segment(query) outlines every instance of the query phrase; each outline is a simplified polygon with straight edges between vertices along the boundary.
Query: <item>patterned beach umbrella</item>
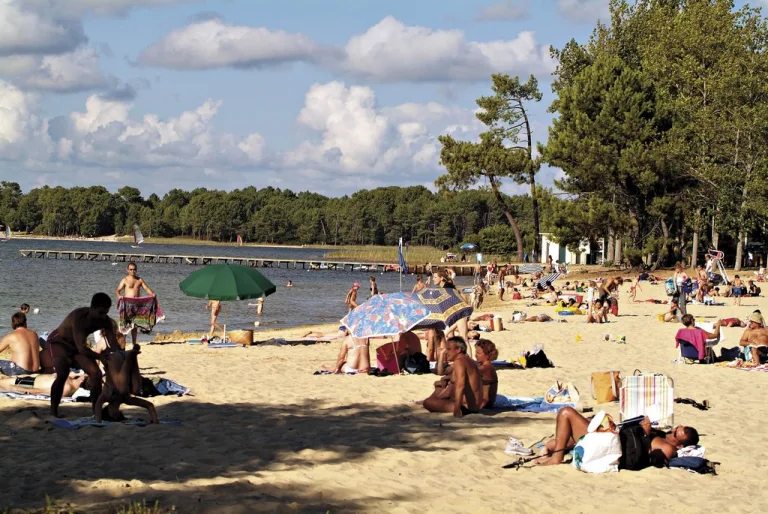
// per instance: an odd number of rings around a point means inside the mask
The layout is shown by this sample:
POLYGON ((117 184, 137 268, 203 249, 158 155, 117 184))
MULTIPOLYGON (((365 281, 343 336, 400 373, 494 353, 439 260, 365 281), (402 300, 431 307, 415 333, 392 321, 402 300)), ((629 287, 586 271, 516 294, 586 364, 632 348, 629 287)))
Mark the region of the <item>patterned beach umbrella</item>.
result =
POLYGON ((429 310, 411 293, 399 292, 395 293, 376 295, 360 305, 343 318, 341 322, 351 333, 355 338, 362 338, 397 335, 410 330, 430 314, 429 310))
POLYGON ((473 311, 472 306, 465 302, 458 291, 453 288, 428 287, 421 290, 416 295, 423 304, 428 308, 430 312, 429 316, 418 324, 416 328, 428 328, 445 329, 449 327, 459 320, 470 316, 473 311))
POLYGON ((561 276, 561 273, 556 272, 544 276, 535 283, 542 285, 542 287, 546 286, 546 282, 550 282, 550 284, 551 284, 557 279, 561 276))
POLYGON ((538 264, 523 264, 517 267, 520 274, 533 274, 539 272, 543 272, 544 267, 538 264))

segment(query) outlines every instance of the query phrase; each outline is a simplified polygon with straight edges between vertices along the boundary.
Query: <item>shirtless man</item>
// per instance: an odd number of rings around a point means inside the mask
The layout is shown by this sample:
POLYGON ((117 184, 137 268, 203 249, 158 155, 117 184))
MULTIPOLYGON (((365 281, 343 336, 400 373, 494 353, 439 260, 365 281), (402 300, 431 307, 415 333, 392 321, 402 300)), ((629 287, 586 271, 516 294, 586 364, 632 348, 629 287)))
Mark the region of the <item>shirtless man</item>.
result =
MULTIPOLYGON (((534 462, 539 465, 552 465, 561 464, 567 451, 573 448, 579 439, 587 433, 589 421, 577 411, 570 407, 564 407, 557 412, 555 438, 547 442, 543 450, 543 455, 534 462)), ((650 439, 650 453, 661 452, 667 460, 675 457, 678 449, 688 446, 698 444, 699 440, 698 432, 694 428, 680 425, 676 427, 669 433, 662 433, 651 429, 650 420, 646 417, 642 423, 646 433, 650 439)))
POLYGON ((26 315, 21 312, 17 312, 11 318, 13 331, 0 340, 0 353, 10 347, 12 353, 12 357, 10 361, 6 360, 0 360, 0 373, 10 376, 30 374, 39 372, 40 368, 40 351, 37 333, 27 329, 27 322, 26 315))
POLYGON ((461 417, 466 414, 479 412, 483 402, 483 386, 481 374, 476 364, 467 354, 467 345, 464 339, 457 337, 452 337, 446 341, 445 360, 453 362, 450 384, 442 389, 436 389, 434 393, 422 403, 424 408, 431 412, 453 413, 454 417, 461 417))
POLYGON ((734 305, 741 306, 742 297, 747 295, 747 288, 741 280, 739 275, 735 275, 734 279, 731 285, 732 296, 734 297, 734 305))
MULTIPOLYGON (((42 374, 32 377, 6 377, 0 378, 0 390, 32 394, 50 395, 52 385, 57 377, 52 374, 42 374)), ((74 392, 81 387, 86 378, 86 375, 70 375, 66 380, 63 391, 63 397, 71 397, 74 392)))
POLYGON ((747 318, 748 327, 744 332, 739 342, 740 346, 746 347, 747 346, 751 347, 752 362, 759 364, 761 355, 764 360, 767 353, 768 355, 768 328, 765 328, 764 320, 760 312, 756 311, 747 318))
POLYGON ((358 307, 358 303, 356 302, 357 296, 357 292, 360 286, 359 282, 354 282, 351 288, 348 292, 345 299, 345 304, 349 306, 350 311, 358 307))
MULTIPOLYGON (((138 277, 137 272, 137 265, 132 262, 128 264, 127 271, 127 276, 123 278, 117 287, 116 294, 119 300, 123 296, 130 298, 139 297, 142 287, 148 295, 154 297, 156 296, 149 286, 145 282, 142 278, 138 277)), ((132 343, 136 344, 138 328, 134 327, 131 332, 132 339, 132 343)))
POLYGON ((426 285, 422 276, 418 274, 416 283, 412 289, 412 293, 415 294, 426 288, 426 285))
POLYGON ((370 348, 368 339, 348 337, 342 341, 335 368, 333 373, 362 374, 367 374, 370 369, 370 348))
POLYGON ((85 371, 88 376, 91 390, 91 398, 94 406, 101 393, 102 389, 102 375, 96 361, 100 359, 99 355, 89 348, 87 344, 87 336, 99 330, 104 330, 109 347, 114 350, 119 350, 114 331, 112 321, 108 314, 111 307, 111 298, 105 293, 96 293, 92 298, 90 307, 84 307, 73 310, 51 334, 48 339, 48 349, 56 375, 56 379, 51 387, 51 412, 55 417, 59 417, 58 409, 70 369, 74 365, 85 371))
POLYGON ((206 306, 206 310, 211 310, 211 316, 210 323, 209 338, 213 337, 215 329, 221 330, 223 332, 224 330, 222 326, 217 323, 217 319, 221 311, 221 302, 218 300, 209 300, 206 306))

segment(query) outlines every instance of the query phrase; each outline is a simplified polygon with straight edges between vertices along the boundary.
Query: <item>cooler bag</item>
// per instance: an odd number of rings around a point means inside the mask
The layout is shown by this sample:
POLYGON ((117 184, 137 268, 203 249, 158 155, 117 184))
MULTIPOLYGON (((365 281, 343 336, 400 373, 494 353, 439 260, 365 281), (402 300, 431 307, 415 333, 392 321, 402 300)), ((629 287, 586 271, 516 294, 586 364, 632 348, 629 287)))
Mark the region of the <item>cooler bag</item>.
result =
POLYGON ((619 395, 620 403, 620 421, 640 416, 648 416, 654 424, 658 423, 660 427, 674 426, 674 380, 662 374, 642 373, 636 370, 634 375, 622 378, 619 395))

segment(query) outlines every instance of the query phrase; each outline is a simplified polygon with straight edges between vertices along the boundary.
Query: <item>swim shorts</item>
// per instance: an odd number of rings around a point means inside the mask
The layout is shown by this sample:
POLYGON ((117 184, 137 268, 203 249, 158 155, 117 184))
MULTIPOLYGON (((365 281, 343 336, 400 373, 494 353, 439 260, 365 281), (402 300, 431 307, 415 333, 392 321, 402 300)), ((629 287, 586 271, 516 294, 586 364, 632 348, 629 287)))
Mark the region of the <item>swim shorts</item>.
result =
POLYGON ((0 373, 1 373, 7 376, 28 375, 34 373, 33 371, 30 371, 18 366, 15 362, 7 360, 0 360, 0 373))

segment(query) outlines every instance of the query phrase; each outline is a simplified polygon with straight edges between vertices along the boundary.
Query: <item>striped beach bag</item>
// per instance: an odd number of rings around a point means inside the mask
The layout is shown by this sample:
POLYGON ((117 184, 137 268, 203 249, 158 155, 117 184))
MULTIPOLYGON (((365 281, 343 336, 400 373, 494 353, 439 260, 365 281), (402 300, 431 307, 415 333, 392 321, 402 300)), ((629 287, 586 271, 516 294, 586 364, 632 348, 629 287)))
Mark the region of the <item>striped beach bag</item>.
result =
POLYGON ((620 408, 620 417, 621 421, 639 416, 648 416, 653 424, 662 427, 669 427, 674 426, 674 380, 662 374, 643 373, 636 369, 634 375, 622 378, 619 394, 620 408))

